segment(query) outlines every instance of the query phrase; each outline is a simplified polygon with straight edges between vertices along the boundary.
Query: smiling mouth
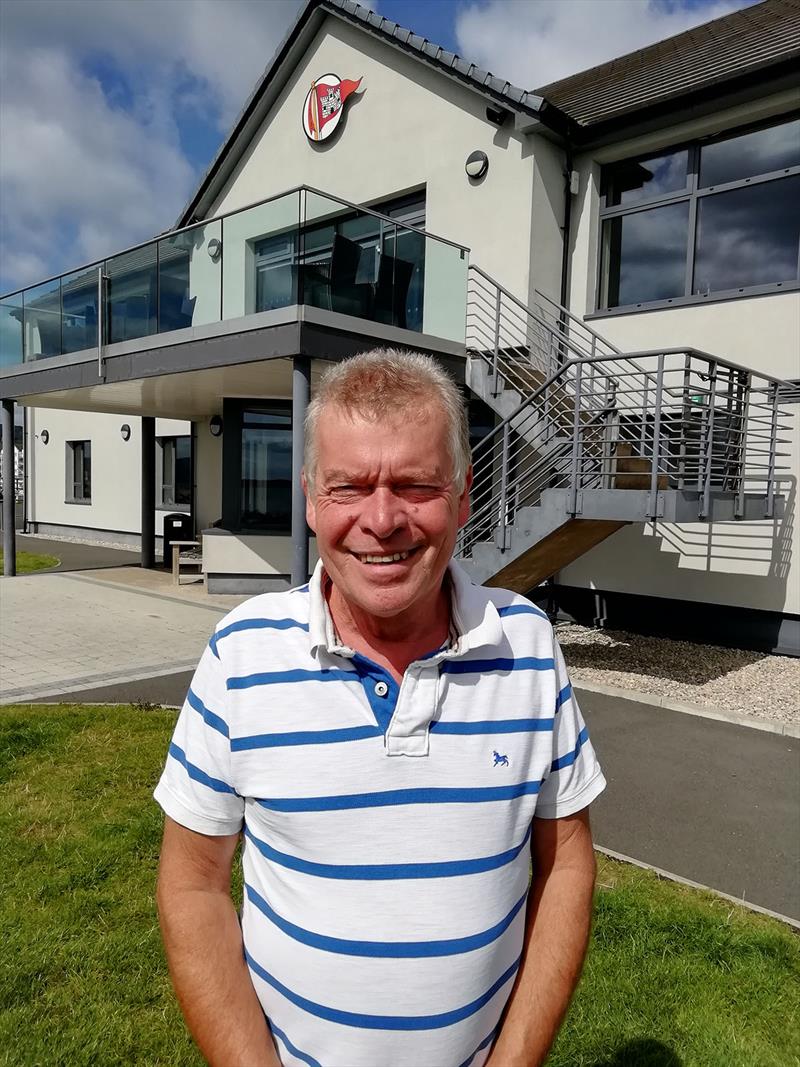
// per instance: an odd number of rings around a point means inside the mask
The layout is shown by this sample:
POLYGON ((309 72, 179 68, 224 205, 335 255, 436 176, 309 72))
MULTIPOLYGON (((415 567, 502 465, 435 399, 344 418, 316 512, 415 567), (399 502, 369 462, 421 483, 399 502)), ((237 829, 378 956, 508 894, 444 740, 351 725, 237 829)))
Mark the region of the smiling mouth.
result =
POLYGON ((352 554, 362 563, 374 565, 387 564, 393 563, 405 560, 415 553, 417 549, 412 549, 390 554, 373 554, 352 552, 352 554))

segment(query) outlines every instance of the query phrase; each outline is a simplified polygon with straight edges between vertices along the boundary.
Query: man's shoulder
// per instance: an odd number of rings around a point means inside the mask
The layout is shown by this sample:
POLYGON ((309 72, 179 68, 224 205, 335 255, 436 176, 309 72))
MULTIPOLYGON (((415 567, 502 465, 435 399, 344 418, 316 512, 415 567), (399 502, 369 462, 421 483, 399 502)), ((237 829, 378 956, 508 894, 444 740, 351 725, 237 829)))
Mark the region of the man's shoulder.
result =
POLYGON ((308 585, 283 591, 267 592, 252 596, 235 607, 220 620, 215 628, 215 635, 228 634, 240 630, 273 624, 271 628, 278 630, 300 629, 307 630, 309 617, 309 596, 308 585))
POLYGON ((483 596, 487 602, 493 605, 504 624, 506 619, 513 619, 529 623, 537 628, 552 629, 550 621, 546 612, 531 600, 520 594, 508 589, 482 586, 473 586, 478 596, 483 596))

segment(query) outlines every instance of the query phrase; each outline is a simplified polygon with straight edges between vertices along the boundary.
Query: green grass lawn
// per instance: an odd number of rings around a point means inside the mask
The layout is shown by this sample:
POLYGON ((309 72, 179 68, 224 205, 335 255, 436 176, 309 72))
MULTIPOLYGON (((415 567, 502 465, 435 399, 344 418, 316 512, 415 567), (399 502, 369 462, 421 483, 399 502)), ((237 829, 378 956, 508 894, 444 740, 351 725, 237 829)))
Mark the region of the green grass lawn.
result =
MULTIPOLYGON (((150 797, 161 768, 176 713, 149 708, 0 707, 0 825, 4 884, 0 907, 0 1064, 78 1067, 108 1065, 201 1065, 173 999, 160 945, 153 897, 162 816, 150 797)), ((800 939, 789 928, 714 897, 661 881, 650 873, 601 858, 594 937, 584 977, 549 1064, 553 1067, 789 1067, 800 1064, 800 939)))
MULTIPOLYGON (((60 562, 58 558, 51 555, 30 553, 22 551, 17 551, 17 575, 25 574, 57 566, 60 562)), ((0 548, 0 573, 2 573, 3 563, 3 552, 0 548)))

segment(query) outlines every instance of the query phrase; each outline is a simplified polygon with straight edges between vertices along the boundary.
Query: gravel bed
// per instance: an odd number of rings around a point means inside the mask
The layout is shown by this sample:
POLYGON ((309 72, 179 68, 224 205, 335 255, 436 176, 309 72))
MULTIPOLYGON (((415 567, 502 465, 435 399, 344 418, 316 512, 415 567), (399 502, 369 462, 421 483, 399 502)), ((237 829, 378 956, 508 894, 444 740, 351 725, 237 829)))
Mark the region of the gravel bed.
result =
POLYGON ((661 696, 676 702, 719 708, 760 719, 800 724, 800 659, 629 633, 623 631, 594 629, 572 624, 560 623, 556 630, 574 684, 579 687, 581 682, 602 684, 661 696))

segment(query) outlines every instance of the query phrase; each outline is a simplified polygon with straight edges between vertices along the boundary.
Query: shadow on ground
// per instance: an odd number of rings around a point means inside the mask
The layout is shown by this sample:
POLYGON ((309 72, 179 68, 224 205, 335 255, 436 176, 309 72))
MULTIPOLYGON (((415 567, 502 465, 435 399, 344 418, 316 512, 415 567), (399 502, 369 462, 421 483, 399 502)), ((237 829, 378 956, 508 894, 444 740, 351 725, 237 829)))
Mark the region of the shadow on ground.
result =
POLYGON ((765 658, 764 654, 752 651, 714 646, 701 646, 691 642, 637 635, 615 630, 592 631, 591 644, 588 636, 590 632, 583 628, 559 627, 557 636, 569 668, 589 668, 634 674, 700 685, 739 670, 765 658))
POLYGON ((683 1062, 671 1048, 654 1039, 639 1039, 623 1044, 607 1058, 595 1062, 591 1067, 682 1067, 683 1062))

